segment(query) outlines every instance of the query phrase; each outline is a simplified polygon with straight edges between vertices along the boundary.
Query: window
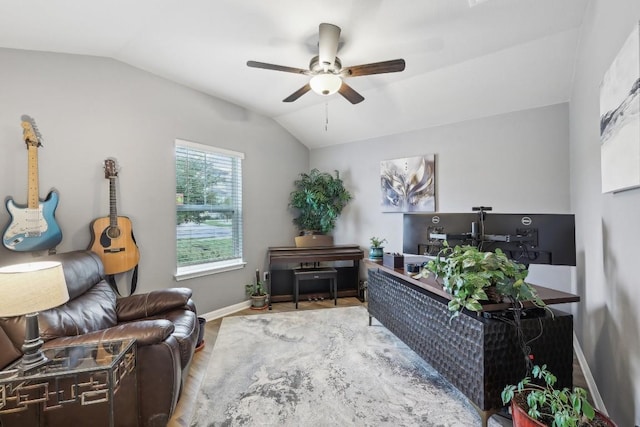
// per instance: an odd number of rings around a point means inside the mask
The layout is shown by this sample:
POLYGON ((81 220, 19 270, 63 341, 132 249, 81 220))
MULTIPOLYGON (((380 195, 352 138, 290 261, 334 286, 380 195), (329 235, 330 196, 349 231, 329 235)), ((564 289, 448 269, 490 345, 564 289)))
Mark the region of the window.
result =
POLYGON ((176 171, 176 235, 177 269, 176 280, 242 267, 243 263, 242 240, 242 161, 244 154, 182 140, 176 140, 175 147, 176 171))

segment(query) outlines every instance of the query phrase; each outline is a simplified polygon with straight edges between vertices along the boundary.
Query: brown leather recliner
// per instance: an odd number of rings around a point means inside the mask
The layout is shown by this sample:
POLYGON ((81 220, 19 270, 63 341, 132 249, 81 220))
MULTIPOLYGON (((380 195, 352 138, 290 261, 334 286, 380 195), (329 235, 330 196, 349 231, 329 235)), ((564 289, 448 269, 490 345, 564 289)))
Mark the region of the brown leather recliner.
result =
MULTIPOLYGON (((40 336, 45 342, 44 347, 63 346, 89 342, 129 338, 135 338, 137 347, 136 375, 137 379, 137 409, 132 405, 129 414, 117 414, 120 419, 131 419, 131 423, 143 426, 166 426, 175 408, 194 353, 199 329, 195 306, 191 299, 192 291, 186 288, 173 288, 119 298, 115 292, 105 280, 103 267, 100 257, 89 251, 74 251, 49 257, 46 260, 58 260, 62 263, 70 298, 65 305, 39 313, 40 336)), ((4 367, 20 357, 25 334, 25 320, 23 316, 8 318, 0 318, 0 367, 4 367)), ((61 411, 55 418, 64 418, 61 411)))

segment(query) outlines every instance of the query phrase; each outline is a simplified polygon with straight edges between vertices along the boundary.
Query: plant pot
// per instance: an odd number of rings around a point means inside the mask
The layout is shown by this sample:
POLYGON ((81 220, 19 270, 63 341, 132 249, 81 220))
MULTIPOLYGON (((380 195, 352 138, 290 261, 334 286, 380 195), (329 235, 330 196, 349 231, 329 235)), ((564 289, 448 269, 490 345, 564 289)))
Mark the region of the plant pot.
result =
MULTIPOLYGON (((514 399, 511 403, 512 419, 513 423, 513 427, 548 427, 548 425, 540 422, 529 417, 525 409, 518 405, 514 399)), ((596 419, 602 420, 605 426, 612 427, 617 427, 617 425, 609 418, 607 416, 596 410, 596 419)))
POLYGON ((370 250, 369 255, 369 259, 374 260, 382 260, 384 255, 384 248, 382 247, 371 247, 370 250))
POLYGON ((267 307, 266 301, 267 297, 267 295, 263 295, 261 296, 251 296, 251 309, 260 310, 266 309, 267 307))
POLYGON ((493 285, 484 289, 489 301, 495 303, 499 303, 503 302, 503 297, 498 291, 497 286, 493 285))
POLYGON ((295 241, 296 247, 314 247, 333 246, 333 236, 330 235, 312 234, 295 237, 295 241))

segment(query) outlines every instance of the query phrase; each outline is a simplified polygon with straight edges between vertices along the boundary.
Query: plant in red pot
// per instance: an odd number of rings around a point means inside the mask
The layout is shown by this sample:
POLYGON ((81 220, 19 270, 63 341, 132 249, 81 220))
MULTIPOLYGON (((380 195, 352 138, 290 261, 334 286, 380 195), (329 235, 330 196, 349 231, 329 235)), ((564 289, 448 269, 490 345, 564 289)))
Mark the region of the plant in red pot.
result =
POLYGON ((514 427, 616 427, 615 423, 605 415, 594 409, 587 399, 587 391, 579 387, 559 389, 553 388, 558 378, 548 371, 546 365, 539 366, 535 365, 532 370, 533 380, 528 375, 516 385, 507 385, 502 392, 501 397, 505 405, 511 402, 512 415, 514 427))

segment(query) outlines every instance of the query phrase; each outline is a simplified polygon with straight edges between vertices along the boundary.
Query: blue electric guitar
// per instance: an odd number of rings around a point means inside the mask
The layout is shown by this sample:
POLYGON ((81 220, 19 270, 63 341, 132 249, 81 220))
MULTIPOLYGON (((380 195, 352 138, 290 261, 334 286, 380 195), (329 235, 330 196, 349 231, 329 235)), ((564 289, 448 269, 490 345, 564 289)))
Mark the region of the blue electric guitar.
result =
POLYGON ((57 207, 59 198, 57 192, 51 191, 44 200, 39 199, 38 178, 38 157, 37 150, 41 145, 40 136, 33 120, 27 116, 22 116, 23 138, 28 148, 28 202, 26 206, 16 205, 11 197, 7 199, 6 206, 11 218, 9 223, 3 234, 3 243, 6 248, 15 251, 35 251, 51 249, 62 241, 62 232, 55 219, 55 211, 57 207))

